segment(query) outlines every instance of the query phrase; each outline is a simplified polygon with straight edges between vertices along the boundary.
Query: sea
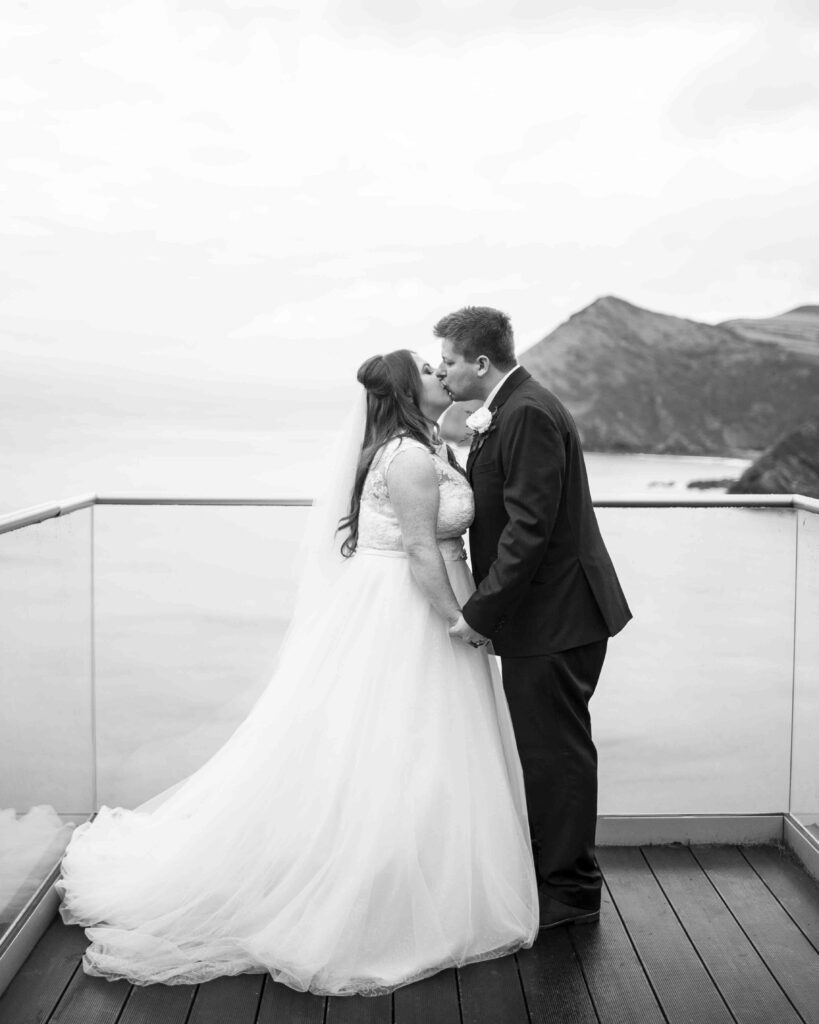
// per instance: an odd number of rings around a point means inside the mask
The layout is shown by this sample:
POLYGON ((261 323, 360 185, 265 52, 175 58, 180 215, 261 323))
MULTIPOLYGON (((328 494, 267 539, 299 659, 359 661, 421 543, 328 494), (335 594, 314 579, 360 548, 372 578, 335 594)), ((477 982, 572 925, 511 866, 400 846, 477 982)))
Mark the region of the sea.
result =
MULTIPOLYGON (((124 425, 113 420, 69 425, 55 424, 49 432, 33 433, 23 428, 6 430, 6 443, 0 450, 0 515, 90 492, 105 495, 216 497, 312 497, 318 487, 332 431, 303 429, 274 431, 233 430, 204 424, 196 428, 129 421, 124 425)), ((593 498, 675 497, 695 493, 690 484, 706 482, 708 493, 717 494, 726 489, 724 481, 737 479, 748 465, 748 460, 715 457, 587 452, 586 459, 593 498)))

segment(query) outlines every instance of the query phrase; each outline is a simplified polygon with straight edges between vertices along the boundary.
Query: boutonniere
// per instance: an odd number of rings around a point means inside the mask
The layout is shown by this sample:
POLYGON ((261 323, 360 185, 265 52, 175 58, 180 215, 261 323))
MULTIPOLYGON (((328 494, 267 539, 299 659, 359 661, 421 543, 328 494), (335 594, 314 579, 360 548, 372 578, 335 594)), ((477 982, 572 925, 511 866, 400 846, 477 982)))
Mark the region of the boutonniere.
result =
POLYGON ((494 421, 496 410, 491 410, 483 405, 465 419, 465 424, 472 432, 470 451, 479 451, 488 436, 494 429, 496 425, 494 421))

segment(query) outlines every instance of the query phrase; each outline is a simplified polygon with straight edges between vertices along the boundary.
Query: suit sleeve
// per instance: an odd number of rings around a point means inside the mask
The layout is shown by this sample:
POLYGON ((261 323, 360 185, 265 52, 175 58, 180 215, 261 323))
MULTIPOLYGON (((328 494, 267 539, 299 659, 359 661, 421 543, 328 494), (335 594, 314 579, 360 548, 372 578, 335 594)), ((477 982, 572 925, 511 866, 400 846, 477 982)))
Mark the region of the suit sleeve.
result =
POLYGON ((522 406, 511 412, 499 438, 501 461, 504 475, 503 502, 508 521, 501 534, 496 558, 484 579, 463 608, 463 614, 470 627, 490 638, 522 600, 546 552, 560 503, 566 460, 564 443, 558 428, 548 411, 536 406, 522 406))

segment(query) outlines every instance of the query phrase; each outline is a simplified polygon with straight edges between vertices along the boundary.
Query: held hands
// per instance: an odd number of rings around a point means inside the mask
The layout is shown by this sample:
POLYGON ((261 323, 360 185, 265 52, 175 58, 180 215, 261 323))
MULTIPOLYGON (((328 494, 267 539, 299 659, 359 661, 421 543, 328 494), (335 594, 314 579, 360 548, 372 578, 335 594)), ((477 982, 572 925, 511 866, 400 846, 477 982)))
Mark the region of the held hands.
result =
POLYGON ((449 631, 450 636, 469 644, 474 647, 480 647, 489 643, 489 640, 471 628, 464 618, 462 614, 459 614, 457 620, 450 626, 449 631))

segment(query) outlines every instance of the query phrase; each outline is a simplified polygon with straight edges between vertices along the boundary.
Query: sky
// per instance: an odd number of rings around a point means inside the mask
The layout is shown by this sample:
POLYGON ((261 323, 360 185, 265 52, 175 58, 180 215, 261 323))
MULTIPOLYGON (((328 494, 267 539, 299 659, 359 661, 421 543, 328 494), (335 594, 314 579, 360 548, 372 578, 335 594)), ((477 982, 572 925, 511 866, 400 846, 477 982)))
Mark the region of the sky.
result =
POLYGON ((464 303, 494 305, 511 314, 520 351, 601 295, 613 294, 655 310, 712 322, 743 316, 767 316, 819 299, 819 145, 819 7, 812 0, 644 2, 517 0, 322 0, 6 0, 0 14, 0 365, 22 382, 54 372, 91 382, 161 379, 179 384, 244 382, 249 391, 279 388, 303 396, 350 381, 362 358, 404 346, 435 357, 432 324, 464 303))

